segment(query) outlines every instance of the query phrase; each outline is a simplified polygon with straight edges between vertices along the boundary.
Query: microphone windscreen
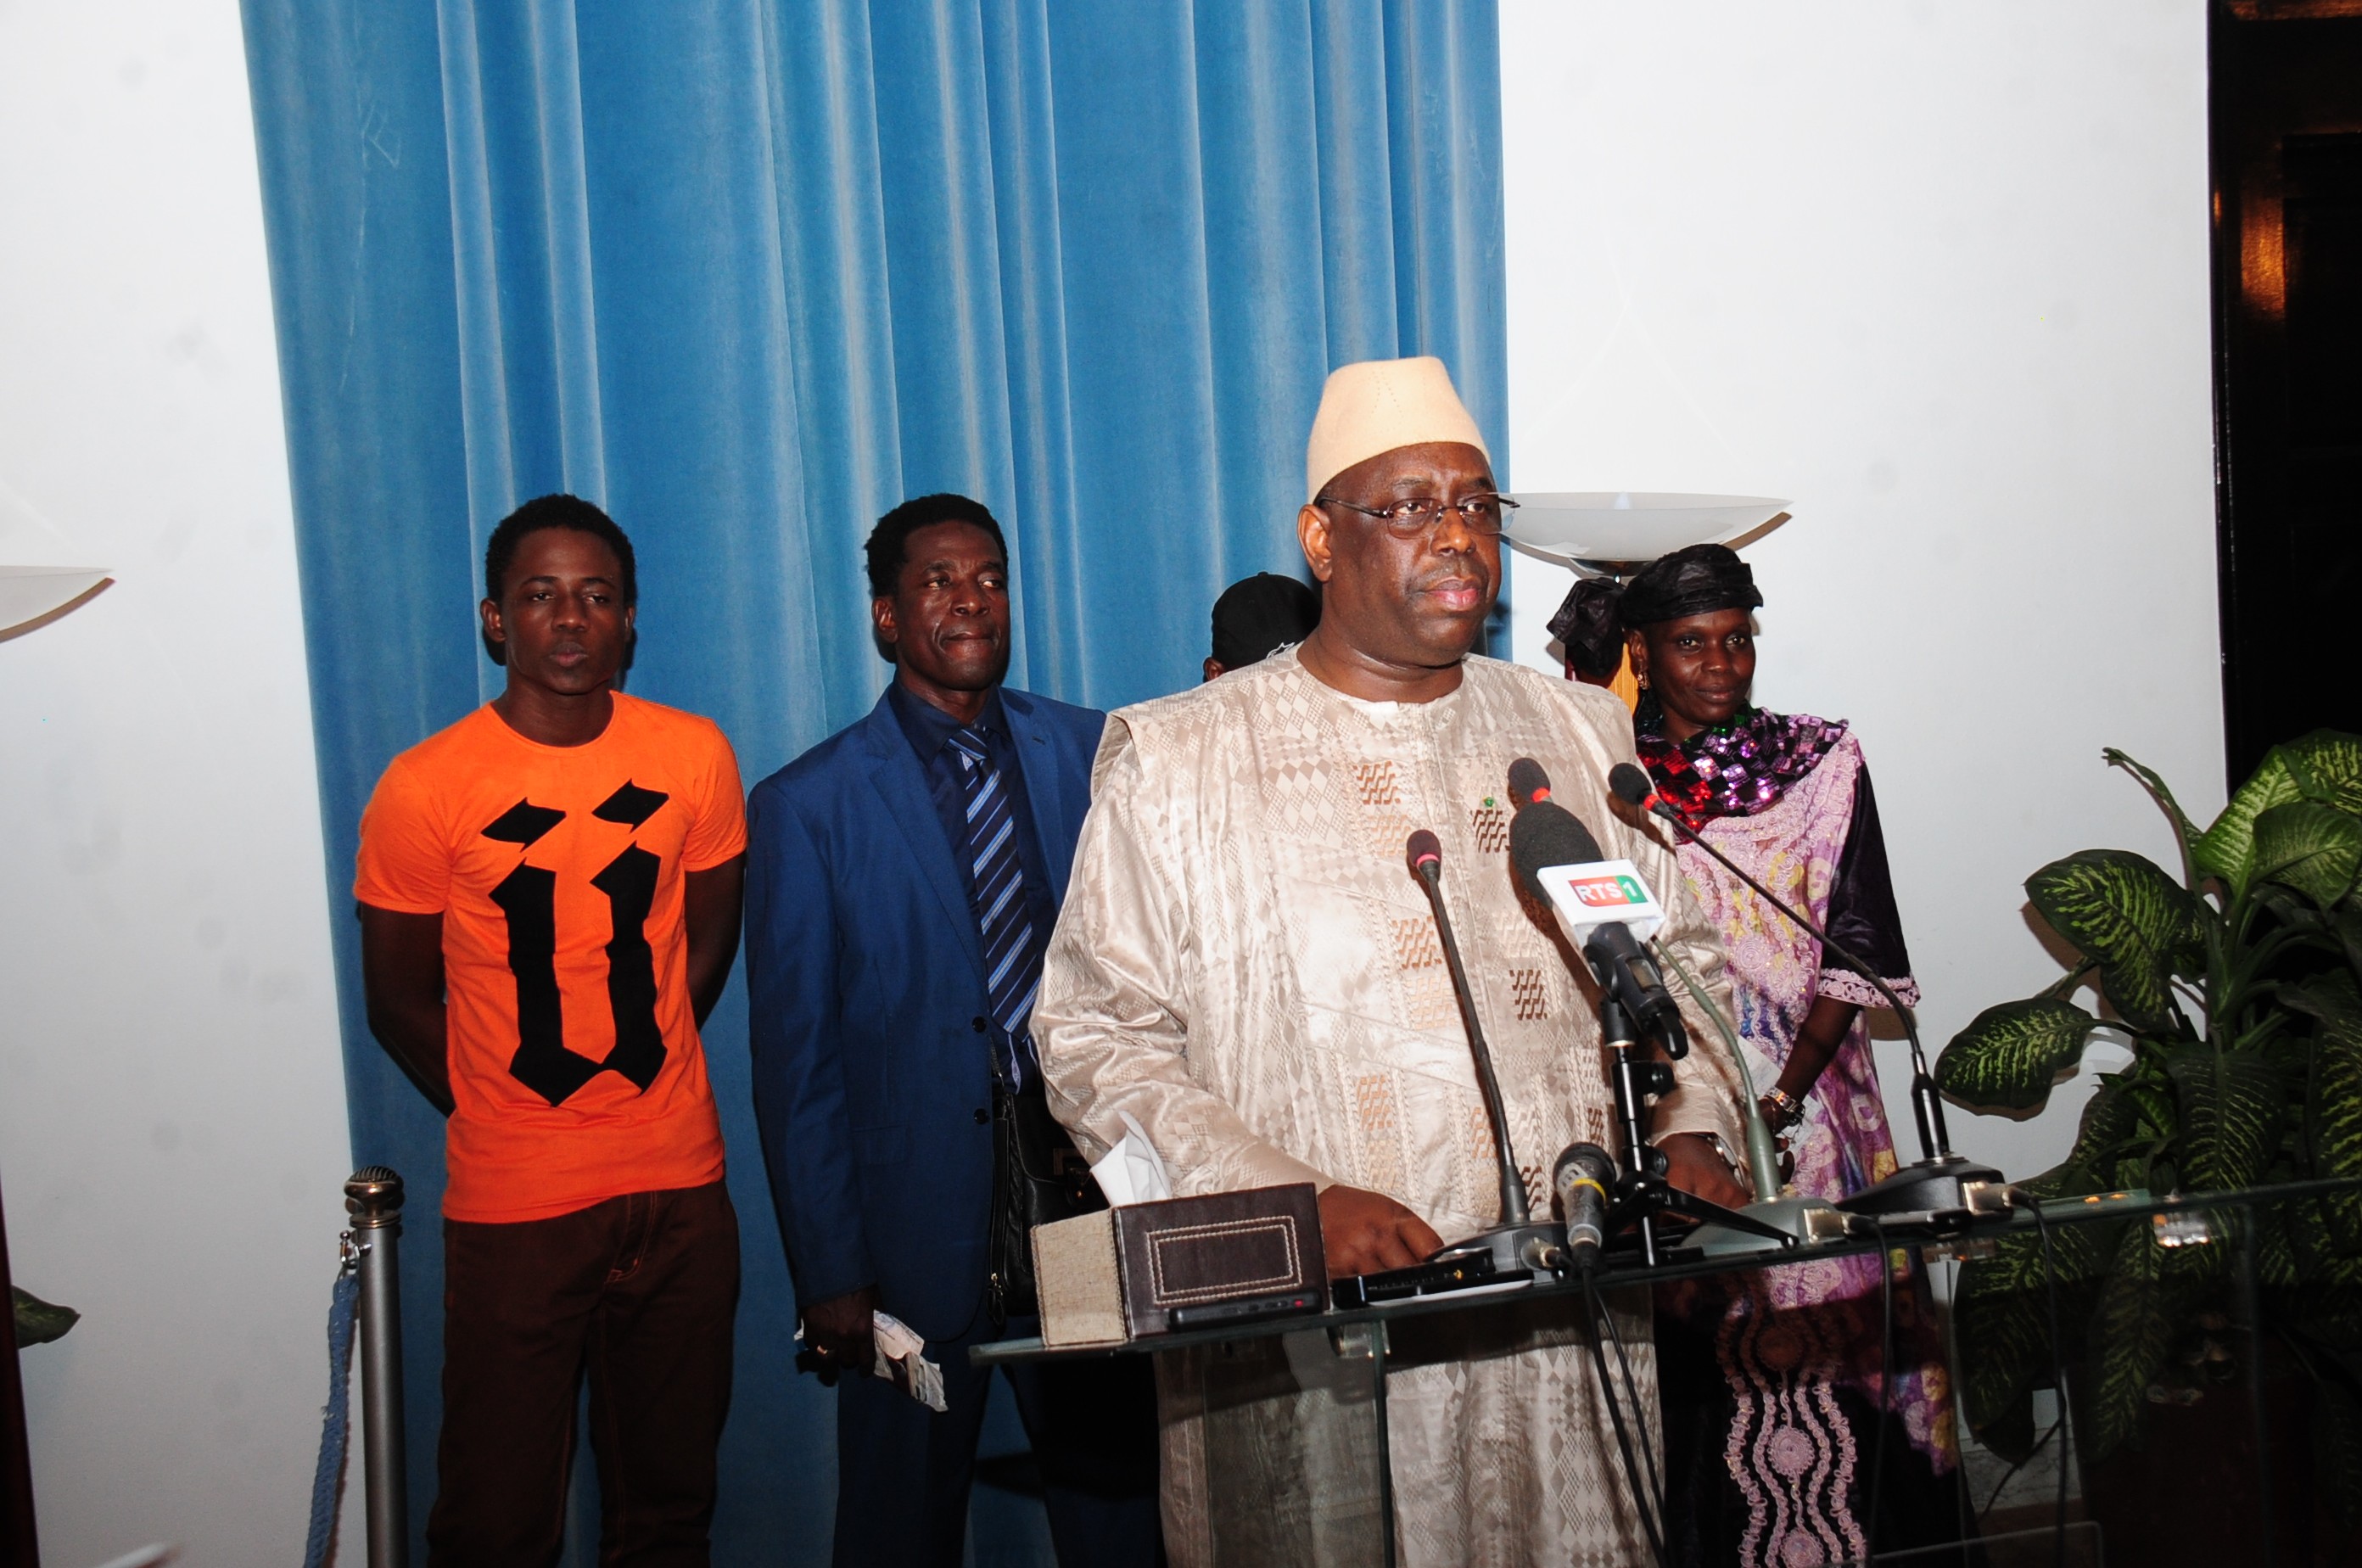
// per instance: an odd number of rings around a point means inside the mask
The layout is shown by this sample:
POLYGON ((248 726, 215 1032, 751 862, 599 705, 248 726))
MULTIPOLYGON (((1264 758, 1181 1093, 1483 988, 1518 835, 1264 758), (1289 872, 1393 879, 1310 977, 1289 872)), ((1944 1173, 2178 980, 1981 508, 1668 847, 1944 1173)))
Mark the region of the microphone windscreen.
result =
POLYGON ((1638 766, 1629 762, 1617 764, 1609 773, 1608 781, 1611 791, 1617 797, 1632 806, 1645 808, 1655 790, 1648 775, 1638 766))
POLYGON ((1577 816, 1552 801, 1535 802, 1540 809, 1539 825, 1548 835, 1551 846, 1564 853, 1568 858, 1546 864, 1573 864, 1595 862, 1607 857, 1594 834, 1577 816))
POLYGON ((1441 851, 1438 835, 1430 830, 1420 828, 1410 834, 1406 845, 1406 860, 1414 876, 1421 875, 1421 867, 1431 864, 1440 868, 1441 851))
POLYGON ((1547 772, 1530 757, 1518 757, 1512 762, 1507 772, 1507 786, 1514 806, 1521 812, 1539 796, 1546 800, 1551 792, 1551 784, 1547 772))
POLYGON ((1547 904, 1549 895, 1538 877, 1544 867, 1595 862, 1605 858, 1594 835, 1577 818, 1552 801, 1540 801, 1520 811, 1511 823, 1510 854, 1518 879, 1537 899, 1547 904))
POLYGON ((1564 1186, 1572 1173, 1577 1172, 1605 1185, 1613 1185, 1618 1175, 1617 1164, 1606 1150, 1595 1143, 1579 1142, 1571 1145, 1561 1154, 1554 1165, 1553 1187, 1564 1186))

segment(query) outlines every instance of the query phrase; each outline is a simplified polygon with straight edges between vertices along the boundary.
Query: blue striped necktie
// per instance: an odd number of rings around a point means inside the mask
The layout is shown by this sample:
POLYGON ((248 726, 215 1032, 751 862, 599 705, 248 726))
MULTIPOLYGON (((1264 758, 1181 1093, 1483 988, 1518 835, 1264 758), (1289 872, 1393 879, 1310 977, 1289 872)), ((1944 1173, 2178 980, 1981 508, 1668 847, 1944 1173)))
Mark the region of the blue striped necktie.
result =
POLYGON ((996 1073, 1012 1088, 1022 1084, 1032 1052, 1028 1027, 1042 969, 1042 947, 1029 912, 1014 832, 1014 813, 999 768, 991 760, 984 735, 964 726, 949 736, 961 762, 976 913, 979 923, 989 1009, 1006 1043, 1005 1054, 995 1064, 996 1073))

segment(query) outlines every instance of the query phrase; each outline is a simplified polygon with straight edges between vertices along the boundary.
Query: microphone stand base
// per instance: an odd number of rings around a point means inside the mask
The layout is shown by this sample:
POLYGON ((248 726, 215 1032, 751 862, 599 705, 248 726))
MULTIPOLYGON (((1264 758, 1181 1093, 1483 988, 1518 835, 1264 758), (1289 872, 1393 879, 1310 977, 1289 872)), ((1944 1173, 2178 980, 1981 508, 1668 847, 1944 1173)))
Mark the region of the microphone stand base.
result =
POLYGON ((1749 1203, 1735 1212, 1780 1231, 1785 1240, 1716 1223, 1701 1224, 1683 1243, 1710 1257, 1778 1251, 1791 1245, 1809 1245, 1842 1239, 1848 1234, 1848 1217, 1827 1200, 1812 1198, 1784 1198, 1749 1203))
POLYGON ((1568 1257, 1565 1226, 1553 1222, 1534 1222, 1522 1225, 1500 1225, 1442 1248, 1427 1261, 1433 1263, 1462 1261, 1478 1255, 1489 1255, 1496 1274, 1505 1276, 1524 1271, 1551 1272, 1565 1266, 1568 1257))
POLYGON ((1981 1213, 1992 1202, 1970 1187, 1995 1191, 2006 1186, 2001 1172, 1955 1154, 1945 1154, 1907 1165, 1890 1176, 1840 1201, 1838 1207, 1847 1212, 1860 1214, 1893 1214, 1965 1209, 1981 1213))

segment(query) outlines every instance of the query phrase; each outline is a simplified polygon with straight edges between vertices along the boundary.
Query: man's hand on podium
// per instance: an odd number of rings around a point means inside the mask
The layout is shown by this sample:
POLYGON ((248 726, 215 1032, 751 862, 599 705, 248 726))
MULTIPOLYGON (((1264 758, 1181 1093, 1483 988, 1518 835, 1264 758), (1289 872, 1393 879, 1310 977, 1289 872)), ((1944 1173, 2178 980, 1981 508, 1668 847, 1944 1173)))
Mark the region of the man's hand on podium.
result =
POLYGON ((1661 1139, 1656 1145, 1668 1161, 1667 1179, 1673 1187, 1725 1208, 1738 1209, 1752 1200, 1749 1193, 1717 1150, 1704 1136, 1694 1133, 1676 1133, 1661 1139))
POLYGON ((1329 1277, 1339 1278, 1416 1265, 1442 1246, 1441 1239, 1422 1219, 1399 1202, 1382 1194, 1335 1184, 1319 1193, 1318 1201, 1329 1277))

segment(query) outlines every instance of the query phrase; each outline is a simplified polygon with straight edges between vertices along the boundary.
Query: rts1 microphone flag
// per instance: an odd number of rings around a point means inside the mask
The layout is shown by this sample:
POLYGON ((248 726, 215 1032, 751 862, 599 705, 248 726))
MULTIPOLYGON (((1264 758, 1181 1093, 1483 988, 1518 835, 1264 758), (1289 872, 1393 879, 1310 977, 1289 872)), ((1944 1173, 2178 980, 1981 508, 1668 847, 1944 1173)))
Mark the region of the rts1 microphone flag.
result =
POLYGON ((1663 925, 1665 914, 1630 860, 1606 860, 1595 835, 1575 817, 1551 799, 1548 777, 1530 758, 1519 758, 1510 767, 1512 795, 1526 801, 1511 824, 1510 853, 1520 883, 1554 911, 1568 937, 1584 954, 1600 984, 1611 991, 1638 1025, 1660 1036, 1671 1056, 1684 1056, 1689 1044, 1678 1008, 1641 944, 1663 925))
POLYGON ((1556 911, 1571 941, 1582 946, 1597 927, 1613 922, 1626 926, 1636 939, 1645 942, 1661 927, 1665 914, 1629 860, 1607 860, 1595 838, 1579 819, 1550 799, 1547 779, 1516 815, 1511 826, 1511 855, 1521 882, 1536 898, 1556 911))

